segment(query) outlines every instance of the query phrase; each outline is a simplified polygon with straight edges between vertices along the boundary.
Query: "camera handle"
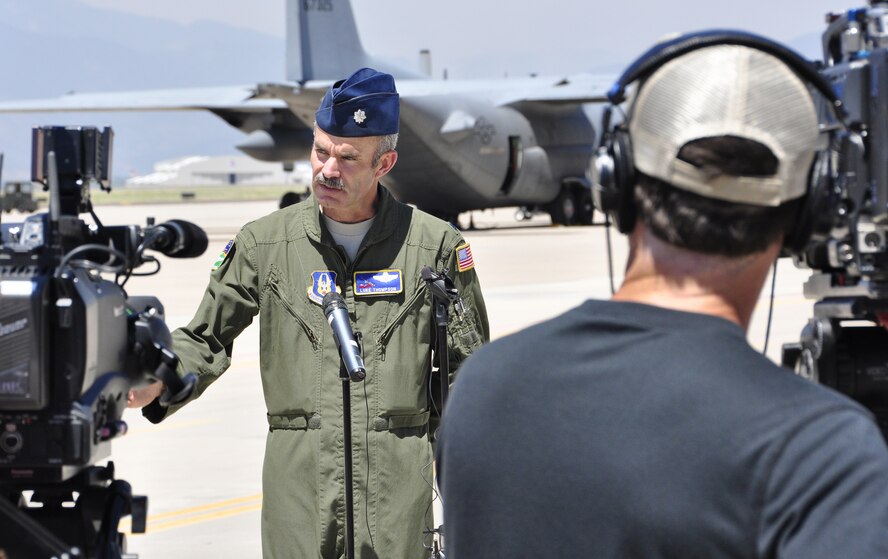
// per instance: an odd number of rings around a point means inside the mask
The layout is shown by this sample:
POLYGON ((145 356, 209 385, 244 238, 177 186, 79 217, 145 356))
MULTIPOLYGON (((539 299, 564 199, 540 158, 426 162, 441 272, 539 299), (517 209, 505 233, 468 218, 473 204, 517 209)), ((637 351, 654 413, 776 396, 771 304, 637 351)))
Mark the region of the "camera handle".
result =
POLYGON ((152 375, 157 379, 164 383, 165 389, 159 398, 159 404, 164 407, 182 402, 189 397, 197 383, 197 376, 193 373, 187 373, 184 377, 180 377, 176 372, 179 361, 178 357, 170 350, 166 348, 160 348, 161 359, 161 363, 152 375))
POLYGON ((159 399, 159 404, 164 407, 182 402, 190 396, 197 382, 197 377, 193 372, 181 377, 176 373, 180 358, 170 348, 172 344, 171 334, 163 319, 154 307, 147 308, 131 317, 133 329, 132 354, 139 360, 140 368, 147 376, 162 382, 165 388, 159 399))

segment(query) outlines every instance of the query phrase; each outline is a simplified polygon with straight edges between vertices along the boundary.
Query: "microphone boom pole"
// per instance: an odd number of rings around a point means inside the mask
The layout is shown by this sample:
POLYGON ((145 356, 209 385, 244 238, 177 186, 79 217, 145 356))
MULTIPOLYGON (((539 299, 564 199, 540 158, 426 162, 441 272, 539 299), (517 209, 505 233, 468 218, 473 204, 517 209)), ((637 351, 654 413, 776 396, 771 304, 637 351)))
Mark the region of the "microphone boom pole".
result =
POLYGON ((332 329, 334 338, 340 354, 340 379, 342 383, 343 427, 344 456, 345 458, 344 491, 346 510, 345 533, 345 559, 354 559, 354 510, 353 487, 352 432, 350 397, 350 385, 352 381, 359 382, 365 378, 365 370, 359 347, 349 321, 347 307, 341 295, 333 291, 325 295, 323 301, 324 312, 332 329))

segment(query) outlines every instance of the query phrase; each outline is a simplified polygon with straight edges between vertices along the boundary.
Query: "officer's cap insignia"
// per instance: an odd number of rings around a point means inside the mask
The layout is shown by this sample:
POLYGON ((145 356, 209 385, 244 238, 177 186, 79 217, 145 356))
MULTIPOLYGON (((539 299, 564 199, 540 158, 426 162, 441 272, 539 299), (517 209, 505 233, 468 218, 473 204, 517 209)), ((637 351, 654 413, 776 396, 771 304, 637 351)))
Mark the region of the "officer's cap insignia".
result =
POLYGON ((360 125, 364 123, 367 118, 366 113, 361 109, 357 109, 359 110, 356 110, 353 116, 355 122, 360 125))
POLYGON ((473 268, 474 267, 474 263, 471 250, 470 245, 467 243, 456 248, 457 256, 457 266, 459 272, 463 272, 473 268))
POLYGON ((230 240, 223 249, 217 258, 212 267, 212 271, 216 271, 224 262, 229 253, 234 246, 234 240, 230 240))
POLYGON ((390 270, 367 271, 357 272, 354 275, 354 286, 355 296, 380 296, 397 294, 403 291, 402 273, 401 270, 390 269, 390 270))
POLYGON ((332 291, 341 292, 341 289, 337 286, 336 279, 336 273, 332 271, 327 270, 311 272, 311 284, 307 289, 307 294, 309 299, 317 304, 321 305, 326 294, 332 291))

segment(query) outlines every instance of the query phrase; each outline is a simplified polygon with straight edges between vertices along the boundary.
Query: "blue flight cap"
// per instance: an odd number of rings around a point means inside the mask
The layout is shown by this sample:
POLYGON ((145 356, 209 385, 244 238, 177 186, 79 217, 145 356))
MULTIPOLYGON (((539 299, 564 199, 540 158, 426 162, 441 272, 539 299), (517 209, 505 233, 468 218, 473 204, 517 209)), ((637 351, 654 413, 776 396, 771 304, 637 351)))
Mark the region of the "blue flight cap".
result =
POLYGON ((319 128, 332 136, 349 137, 382 136, 398 133, 399 128, 399 96, 395 88, 393 76, 370 68, 362 68, 344 80, 336 82, 325 94, 316 113, 316 121, 319 128))

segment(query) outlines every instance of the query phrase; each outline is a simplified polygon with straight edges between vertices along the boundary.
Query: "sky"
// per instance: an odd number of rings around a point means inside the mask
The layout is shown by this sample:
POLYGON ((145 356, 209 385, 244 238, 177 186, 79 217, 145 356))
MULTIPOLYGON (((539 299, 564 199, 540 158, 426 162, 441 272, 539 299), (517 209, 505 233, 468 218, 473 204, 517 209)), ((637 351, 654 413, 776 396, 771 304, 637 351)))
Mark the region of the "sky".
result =
MULTIPOLYGON (((625 64, 666 34, 719 27, 752 31, 779 41, 790 42, 822 31, 825 13, 860 6, 827 0, 749 0, 723 2, 708 0, 680 0, 672 2, 645 0, 628 1, 576 0, 514 0, 500 1, 456 0, 352 0, 360 34, 368 51, 377 55, 415 61, 421 48, 431 49, 434 70, 440 74, 446 67, 450 77, 487 77, 475 74, 498 66, 500 74, 531 71, 542 73, 584 68, 591 57, 597 67, 602 65, 595 53, 607 53, 615 65, 625 64)), ((97 7, 183 23, 211 20, 280 37, 285 36, 284 0, 73 0, 97 7)))
MULTIPOLYGON (((360 37, 370 55, 417 69, 420 49, 430 49, 433 77, 464 78, 494 78, 590 72, 615 76, 642 52, 669 34, 715 28, 745 29, 785 43, 811 58, 818 58, 825 13, 858 6, 827 0, 747 0, 724 2, 701 0, 606 2, 599 0, 351 0, 360 37)), ((0 87, 3 100, 57 96, 69 91, 143 90, 151 88, 249 84, 284 80, 285 0, 43 0, 31 4, 22 0, 0 0, 0 25, 13 48, 29 43, 19 54, 0 56, 0 67, 8 78, 0 87), (93 44, 89 60, 77 60, 77 45, 93 44), (77 72, 97 78, 88 84, 76 82, 77 72), (139 19, 110 18, 116 12, 139 19), (251 36, 232 32, 232 28, 246 30, 251 36), (15 94, 29 85, 28 95, 15 94)), ((234 147, 244 136, 207 112, 179 113, 99 113, 72 115, 77 124, 98 123, 115 126, 115 170, 125 176, 148 173, 158 160, 184 156, 240 154, 234 147)), ((7 154, 4 179, 29 174, 29 133, 36 117, 13 115, 0 118, 0 147, 7 154)), ((55 115, 39 117, 39 124, 71 124, 55 115)))

